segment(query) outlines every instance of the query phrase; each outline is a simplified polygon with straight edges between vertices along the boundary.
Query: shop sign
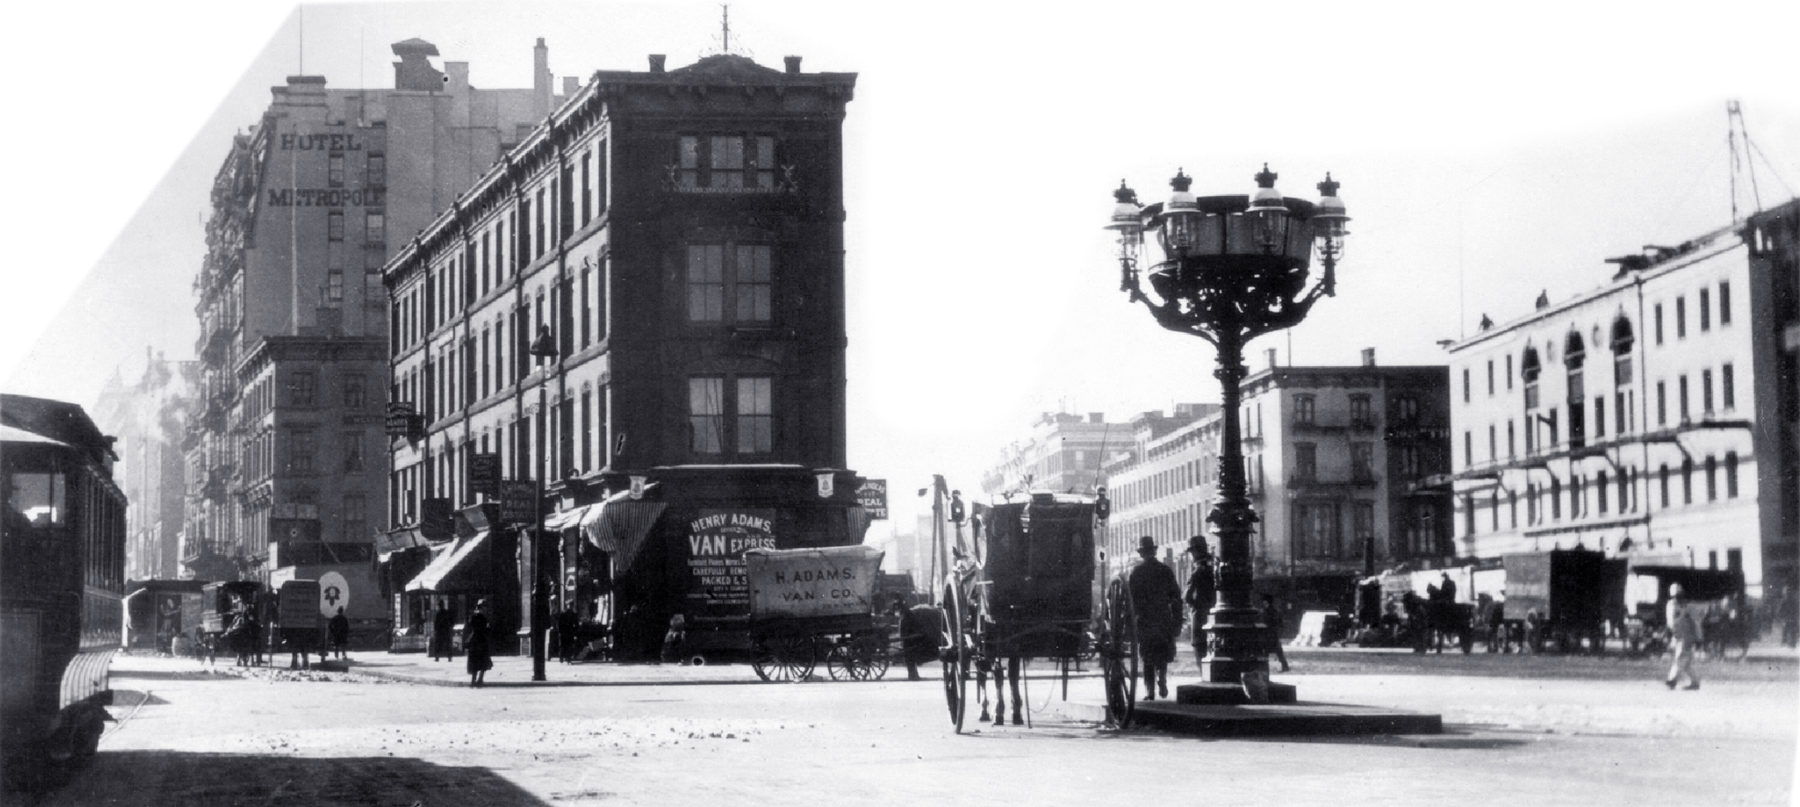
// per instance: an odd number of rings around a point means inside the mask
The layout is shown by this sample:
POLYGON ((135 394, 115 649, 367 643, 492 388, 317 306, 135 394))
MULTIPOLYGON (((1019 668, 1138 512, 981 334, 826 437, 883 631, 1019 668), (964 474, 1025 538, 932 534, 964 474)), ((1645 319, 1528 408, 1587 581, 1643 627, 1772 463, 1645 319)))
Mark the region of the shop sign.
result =
POLYGON ((473 492, 497 497, 498 493, 501 473, 501 459, 498 453, 473 453, 468 455, 468 466, 469 482, 473 492))
POLYGON ((745 570, 744 551, 761 547, 773 548, 776 544, 774 529, 775 510, 769 509, 740 509, 718 510, 701 509, 690 521, 685 543, 688 571, 686 611, 690 619, 742 617, 749 606, 749 588, 745 570))
POLYGON ((499 483, 500 489, 500 519, 503 523, 520 524, 533 524, 538 520, 536 486, 535 482, 529 481, 507 480, 499 483))
POLYGON ((857 489, 856 496, 858 503, 864 508, 870 519, 875 520, 884 520, 888 519, 887 484, 886 479, 865 479, 857 489))
POLYGON ((384 420, 385 432, 389 437, 404 437, 410 435, 416 410, 411 402, 389 402, 386 407, 384 420))

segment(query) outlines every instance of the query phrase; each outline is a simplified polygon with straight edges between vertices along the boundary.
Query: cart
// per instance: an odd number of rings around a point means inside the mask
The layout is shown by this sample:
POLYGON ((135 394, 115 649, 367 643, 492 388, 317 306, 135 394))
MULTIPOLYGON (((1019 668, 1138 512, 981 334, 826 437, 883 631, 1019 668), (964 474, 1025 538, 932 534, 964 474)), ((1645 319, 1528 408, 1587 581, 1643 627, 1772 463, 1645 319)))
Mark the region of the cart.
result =
POLYGON ((1035 658, 1056 663, 1064 700, 1067 696, 1069 679, 1086 657, 1099 660, 1110 721, 1121 727, 1128 725, 1135 707, 1138 665, 1129 592, 1122 577, 1101 584, 1096 562, 1094 498, 1074 495, 1035 494, 1029 501, 996 505, 987 509, 985 542, 979 527, 969 551, 961 550, 939 589, 947 634, 941 652, 944 688, 951 720, 960 734, 967 718, 969 680, 1018 660, 1020 673, 1035 658))
POLYGON ((744 552, 750 595, 750 626, 753 668, 763 681, 800 681, 808 678, 822 659, 834 680, 875 680, 885 675, 890 661, 891 625, 874 613, 874 594, 883 552, 867 545, 808 549, 752 549, 744 552))

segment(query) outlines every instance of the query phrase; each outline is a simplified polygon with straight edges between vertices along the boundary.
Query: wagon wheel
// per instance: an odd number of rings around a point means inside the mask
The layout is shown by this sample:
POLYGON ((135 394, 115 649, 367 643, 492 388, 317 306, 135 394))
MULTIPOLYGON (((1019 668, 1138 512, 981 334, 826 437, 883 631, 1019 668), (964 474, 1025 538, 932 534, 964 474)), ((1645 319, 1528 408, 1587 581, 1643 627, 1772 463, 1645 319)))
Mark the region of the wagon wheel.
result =
POLYGON ((860 659, 861 668, 864 674, 860 680, 878 680, 884 676, 889 666, 886 633, 881 631, 871 631, 858 634, 852 638, 851 652, 860 659))
POLYGON ((757 641, 752 666, 763 681, 802 681, 811 674, 816 664, 816 653, 811 636, 781 636, 757 641))
POLYGON ((945 586, 942 606, 944 611, 944 644, 940 649, 945 693, 951 720, 958 733, 962 732, 967 703, 967 685, 971 660, 970 640, 965 631, 966 604, 953 577, 945 586))
POLYGON ((1109 586, 1103 612, 1103 633, 1099 638, 1097 650, 1101 662, 1108 710, 1121 729, 1128 727, 1135 711, 1136 689, 1138 677, 1137 656, 1132 632, 1134 625, 1131 598, 1123 580, 1114 580, 1109 586))
POLYGON ((839 639, 833 644, 825 659, 832 680, 873 680, 886 673, 887 660, 879 651, 875 636, 865 633, 839 639))

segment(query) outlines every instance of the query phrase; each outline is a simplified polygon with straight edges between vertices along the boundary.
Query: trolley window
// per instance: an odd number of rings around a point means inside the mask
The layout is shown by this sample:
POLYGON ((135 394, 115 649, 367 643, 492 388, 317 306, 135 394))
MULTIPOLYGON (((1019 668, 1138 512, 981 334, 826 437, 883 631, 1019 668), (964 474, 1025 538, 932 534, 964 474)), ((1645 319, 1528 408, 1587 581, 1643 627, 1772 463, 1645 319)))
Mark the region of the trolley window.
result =
POLYGON ((10 474, 7 498, 8 510, 7 514, 8 526, 39 528, 64 526, 66 518, 66 484, 63 474, 38 472, 15 472, 10 474))

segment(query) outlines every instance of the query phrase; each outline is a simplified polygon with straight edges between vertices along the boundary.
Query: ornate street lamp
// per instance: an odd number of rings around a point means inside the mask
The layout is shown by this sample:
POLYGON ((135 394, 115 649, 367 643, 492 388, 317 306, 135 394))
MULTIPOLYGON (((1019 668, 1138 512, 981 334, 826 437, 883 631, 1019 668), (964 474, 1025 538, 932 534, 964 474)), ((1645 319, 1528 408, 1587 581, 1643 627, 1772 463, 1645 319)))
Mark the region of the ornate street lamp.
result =
POLYGON ((553 334, 547 325, 541 325, 527 352, 536 359, 543 375, 539 385, 537 444, 540 469, 536 486, 537 523, 531 544, 533 579, 532 583, 529 643, 532 657, 532 681, 546 681, 546 631, 549 620, 548 595, 543 567, 543 536, 546 529, 546 517, 544 503, 546 481, 550 472, 547 432, 551 419, 547 406, 547 390, 550 380, 550 373, 559 354, 553 334))
POLYGON ((1135 193, 1121 181, 1109 229, 1117 233, 1122 292, 1145 306, 1163 328, 1203 338, 1217 348, 1216 376, 1222 385, 1222 426, 1218 499, 1209 515, 1218 543, 1217 598, 1209 614, 1207 652, 1200 664, 1203 682, 1239 686, 1245 673, 1257 672, 1265 679, 1268 671, 1252 599, 1251 539, 1257 516, 1250 504, 1240 438, 1240 385, 1247 373, 1242 361, 1245 345, 1254 337, 1299 324, 1319 297, 1334 295, 1336 261, 1341 257, 1348 218, 1329 173, 1317 186, 1323 197, 1316 203, 1284 197, 1273 187, 1278 176, 1263 166, 1253 194, 1197 197, 1188 191, 1192 179, 1177 171, 1168 202, 1139 207, 1135 193), (1154 231, 1163 259, 1140 271, 1139 256, 1146 231, 1154 231), (1309 290, 1310 260, 1316 250, 1322 271, 1309 290))

